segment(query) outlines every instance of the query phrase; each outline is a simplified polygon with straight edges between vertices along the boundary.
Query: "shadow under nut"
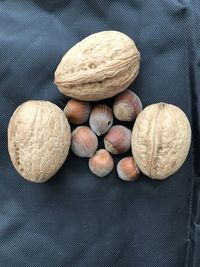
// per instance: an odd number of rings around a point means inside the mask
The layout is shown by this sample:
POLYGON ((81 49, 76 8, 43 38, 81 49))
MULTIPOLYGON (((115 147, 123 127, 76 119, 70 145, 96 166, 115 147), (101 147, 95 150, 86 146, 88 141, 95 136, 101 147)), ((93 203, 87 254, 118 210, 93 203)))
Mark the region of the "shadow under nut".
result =
POLYGON ((149 177, 153 179, 164 179, 176 172, 183 164, 188 154, 191 142, 191 129, 189 121, 184 112, 178 107, 170 104, 162 103, 157 103, 146 107, 138 116, 133 127, 131 144, 133 156, 140 170, 149 177))
POLYGON ((12 116, 9 123, 8 130, 8 149, 11 160, 14 166, 21 176, 30 181, 39 183, 47 181, 50 178, 60 169, 66 159, 67 158, 71 141, 71 132, 69 124, 63 111, 56 105, 47 101, 27 101, 18 107, 12 116))

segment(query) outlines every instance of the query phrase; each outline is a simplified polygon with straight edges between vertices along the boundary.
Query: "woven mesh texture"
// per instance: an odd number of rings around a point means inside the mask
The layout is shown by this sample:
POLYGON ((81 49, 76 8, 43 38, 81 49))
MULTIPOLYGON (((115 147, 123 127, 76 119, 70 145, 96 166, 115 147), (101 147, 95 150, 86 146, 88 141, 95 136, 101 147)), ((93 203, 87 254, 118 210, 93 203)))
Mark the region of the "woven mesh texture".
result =
MULTIPOLYGON (((191 267, 200 267, 200 221, 199 217, 200 185, 200 130, 200 99, 199 69, 200 63, 200 14, 198 1, 164 0, 145 1, 137 0, 110 1, 77 0, 27 1, 0 1, 0 165, 0 267, 69 267, 73 266, 88 267, 191 267), (138 94, 142 101, 144 107, 152 103, 163 101, 181 107, 188 116, 192 126, 193 135, 192 146, 187 160, 178 172, 165 181, 153 181, 142 175, 140 179, 133 183, 126 183, 117 178, 116 168, 106 179, 99 179, 90 172, 88 166, 88 159, 78 158, 70 152, 67 161, 56 175, 46 183, 42 184, 31 183, 21 178, 14 168, 10 160, 7 148, 7 129, 10 117, 18 105, 29 99, 49 100, 63 108, 68 100, 62 95, 53 83, 55 70, 63 55, 76 43, 90 34, 103 30, 117 30, 125 33, 134 39, 141 54, 141 66, 140 73, 136 80, 129 88, 138 94)), ((115 157, 115 163, 125 155, 115 157)))

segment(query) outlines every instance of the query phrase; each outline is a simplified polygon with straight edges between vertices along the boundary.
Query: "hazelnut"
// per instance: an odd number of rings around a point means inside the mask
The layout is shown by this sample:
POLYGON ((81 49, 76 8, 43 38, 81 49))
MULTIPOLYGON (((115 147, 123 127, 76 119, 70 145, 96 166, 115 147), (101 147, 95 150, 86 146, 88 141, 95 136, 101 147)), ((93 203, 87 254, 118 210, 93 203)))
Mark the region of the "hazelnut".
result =
POLYGON ((97 104, 99 105, 94 106, 91 112, 89 122, 90 126, 95 133, 99 136, 107 132, 111 127, 113 123, 113 113, 111 109, 107 106, 102 104, 97 104))
POLYGON ((116 125, 112 127, 105 136, 104 139, 104 143, 106 150, 113 154, 119 154, 127 152, 130 148, 131 144, 131 130, 121 125, 116 125))
POLYGON ((117 172, 120 179, 127 181, 134 181, 139 177, 140 173, 140 171, 135 162, 133 158, 134 157, 128 156, 130 157, 126 157, 120 160, 117 165, 117 172))
POLYGON ((125 91, 119 94, 114 100, 113 107, 113 111, 116 118, 121 121, 133 121, 140 112, 141 112, 142 108, 142 104, 139 98, 135 93, 130 90, 125 90, 125 91))
POLYGON ((100 177, 103 177, 109 174, 112 170, 114 166, 114 162, 112 157, 109 152, 104 149, 99 149, 101 150, 97 150, 93 157, 92 156, 89 160, 89 167, 92 172, 96 175, 100 177))
POLYGON ((89 127, 85 126, 78 126, 72 133, 72 139, 71 148, 74 154, 75 154, 80 157, 89 157, 93 156, 93 155, 97 149, 98 145, 98 141, 97 137, 94 133, 89 127))
POLYGON ((77 125, 85 123, 88 119, 91 111, 91 106, 89 102, 85 101, 81 101, 73 99, 69 100, 64 109, 64 113, 65 113, 70 123, 77 124, 77 125))

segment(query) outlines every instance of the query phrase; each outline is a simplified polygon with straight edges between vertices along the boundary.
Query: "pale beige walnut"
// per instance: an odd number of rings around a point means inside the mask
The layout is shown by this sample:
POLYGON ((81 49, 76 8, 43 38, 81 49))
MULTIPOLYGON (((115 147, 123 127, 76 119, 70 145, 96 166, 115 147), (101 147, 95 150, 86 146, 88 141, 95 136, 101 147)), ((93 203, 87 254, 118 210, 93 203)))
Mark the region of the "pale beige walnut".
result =
POLYGON ((139 114, 133 127, 132 136, 132 151, 134 159, 142 172, 153 179, 164 179, 176 172, 184 162, 188 154, 191 141, 191 130, 189 121, 184 112, 178 107, 170 104, 162 103, 156 103, 147 107, 139 114))
POLYGON ((11 160, 17 171, 26 179, 33 182, 44 182, 53 176, 57 172, 64 162, 68 154, 71 140, 71 130, 64 112, 56 105, 47 101, 27 101, 18 107, 12 116, 9 123, 8 130, 8 148, 11 160))
POLYGON ((74 46, 64 55, 55 72, 55 83, 60 91, 65 95, 76 99, 94 101, 109 98, 123 91, 131 84, 138 74, 140 63, 140 54, 133 40, 123 33, 116 31, 102 31, 88 36, 74 46))

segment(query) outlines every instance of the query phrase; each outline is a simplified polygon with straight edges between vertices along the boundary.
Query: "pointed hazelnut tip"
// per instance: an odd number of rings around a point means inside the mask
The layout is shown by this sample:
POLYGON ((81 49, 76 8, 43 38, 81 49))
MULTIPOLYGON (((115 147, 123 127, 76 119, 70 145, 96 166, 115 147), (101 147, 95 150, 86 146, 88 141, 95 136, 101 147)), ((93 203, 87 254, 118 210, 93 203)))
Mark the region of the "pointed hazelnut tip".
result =
POLYGON ((97 136, 100 136, 102 134, 100 132, 96 132, 97 136))

